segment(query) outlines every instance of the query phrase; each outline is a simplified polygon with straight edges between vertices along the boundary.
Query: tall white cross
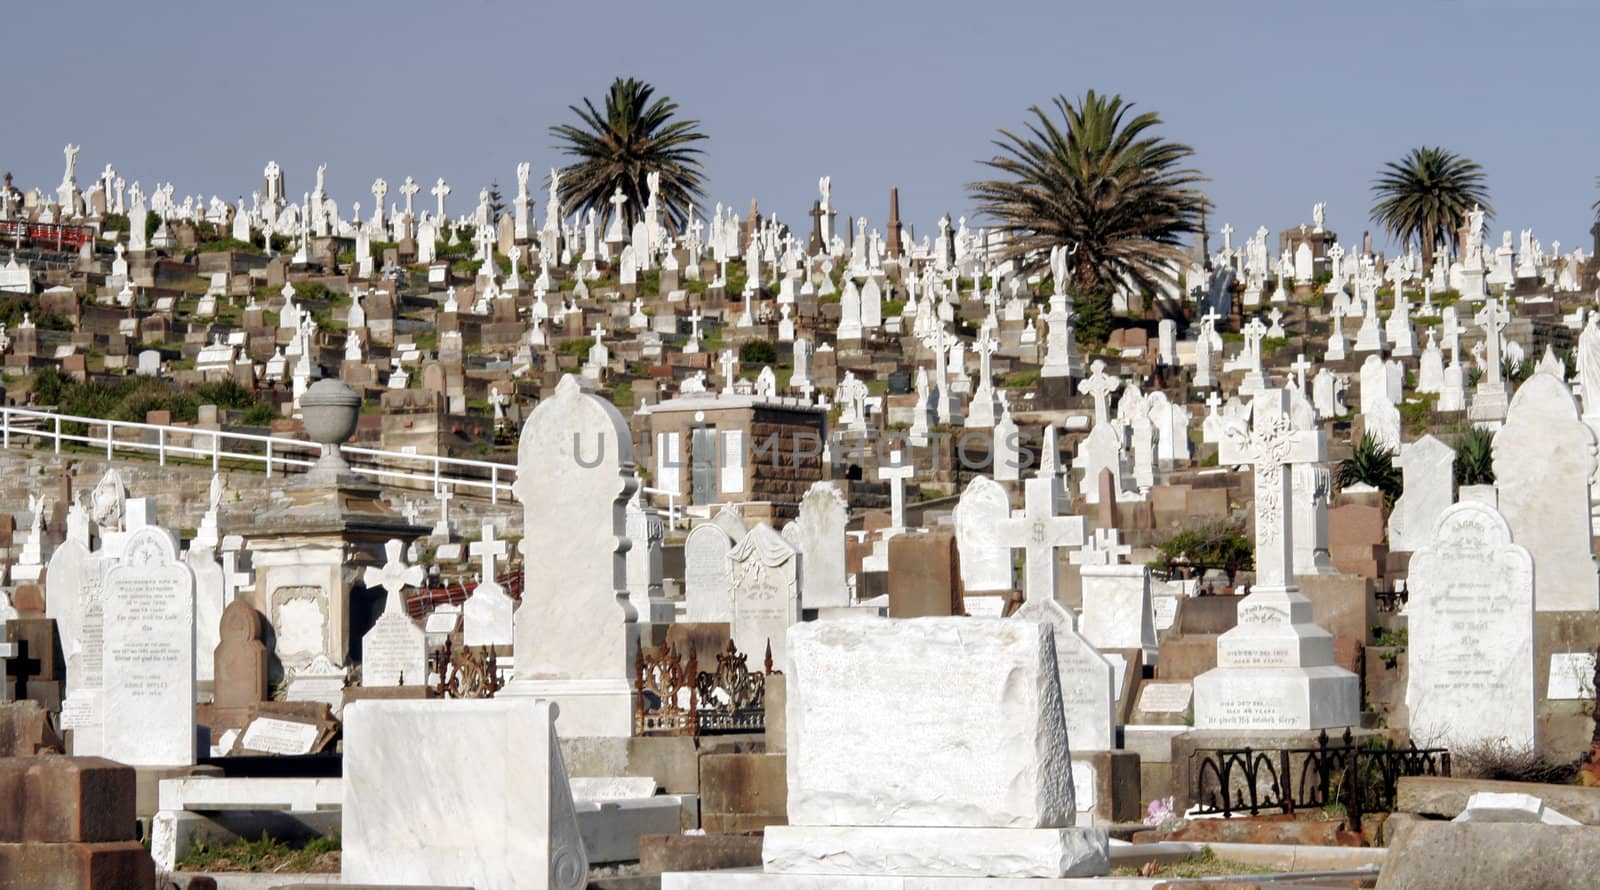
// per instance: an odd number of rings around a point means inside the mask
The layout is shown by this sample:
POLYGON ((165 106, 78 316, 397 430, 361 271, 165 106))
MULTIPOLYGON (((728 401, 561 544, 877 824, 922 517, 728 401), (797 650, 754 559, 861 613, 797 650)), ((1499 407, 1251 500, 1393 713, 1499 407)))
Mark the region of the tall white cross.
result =
POLYGON ((482 527, 482 536, 480 541, 474 542, 468 546, 469 555, 480 558, 482 562, 480 581, 491 583, 495 581, 497 576, 496 569, 497 560, 504 558, 508 551, 507 541, 494 539, 494 527, 492 523, 484 523, 482 527))
POLYGON ((451 191, 451 189, 443 178, 438 178, 435 185, 429 192, 436 197, 437 203, 437 216, 442 225, 446 219, 445 212, 445 199, 451 191))
POLYGON ((421 566, 415 565, 407 566, 403 559, 404 545, 399 539, 390 539, 385 545, 387 560, 382 567, 367 567, 362 579, 368 588, 384 588, 387 593, 384 615, 405 616, 402 592, 406 586, 418 587, 424 582, 424 572, 421 566))
POLYGON ((896 450, 891 453, 889 466, 880 466, 878 471, 879 479, 889 481, 891 488, 891 524, 894 529, 901 529, 905 527, 905 482, 914 475, 914 465, 904 461, 901 451, 896 450))
POLYGON ((1079 383, 1078 389, 1080 393, 1089 395, 1094 399, 1096 425, 1108 423, 1108 397, 1121 387, 1123 382, 1120 378, 1104 374, 1105 363, 1097 358, 1090 365, 1091 374, 1079 383))
POLYGON ((1267 332, 1267 328, 1258 316, 1252 318, 1250 322, 1241 329, 1245 340, 1245 350, 1249 360, 1251 372, 1259 375, 1262 371, 1261 354, 1261 342, 1267 332))
POLYGON ((1283 589, 1291 586, 1293 558, 1291 510, 1292 496, 1292 474, 1284 471, 1289 464, 1319 462, 1326 459, 1326 443, 1321 430, 1296 431, 1290 416, 1290 396, 1285 388, 1273 388, 1257 392, 1252 403, 1253 425, 1248 428, 1242 420, 1228 421, 1218 450, 1220 463, 1231 465, 1252 464, 1254 469, 1255 548, 1256 582, 1258 587, 1283 589))
POLYGON ((1302 392, 1306 392, 1306 373, 1312 366, 1303 353, 1300 353, 1295 362, 1291 363, 1290 369, 1296 373, 1298 382, 1298 387, 1302 392))
POLYGON ((1231 250, 1231 236, 1234 230, 1231 224, 1225 224, 1220 231, 1224 240, 1223 250, 1231 250))
POLYGON ((1486 382, 1492 386, 1502 383, 1501 364, 1501 332, 1510 321, 1510 315, 1498 299, 1487 302, 1474 318, 1475 323, 1483 327, 1485 332, 1486 356, 1486 382))
POLYGON ((1078 516, 1057 514, 1057 508, 1064 495, 1064 487, 1057 471, 1055 455, 1057 447, 1055 427, 1046 427, 1039 468, 1034 477, 1026 482, 1024 494, 1025 509, 998 523, 1001 542, 1011 547, 1025 549, 1024 594, 1026 603, 1054 602, 1058 579, 1056 548, 1081 546, 1084 542, 1085 518, 1078 516))
POLYGON ((407 176, 404 180, 399 190, 403 196, 405 201, 404 215, 408 218, 413 217, 413 197, 420 189, 411 176, 407 176))

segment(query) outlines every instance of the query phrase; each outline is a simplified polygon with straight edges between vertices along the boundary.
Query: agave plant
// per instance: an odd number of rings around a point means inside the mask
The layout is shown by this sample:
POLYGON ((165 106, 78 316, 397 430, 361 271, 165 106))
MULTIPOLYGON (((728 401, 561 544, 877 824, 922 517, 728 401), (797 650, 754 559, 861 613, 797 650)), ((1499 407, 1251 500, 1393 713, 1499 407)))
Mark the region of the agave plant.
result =
POLYGON ((1455 451, 1454 470, 1455 481, 1458 486, 1492 484, 1496 481, 1493 466, 1492 435, 1488 429, 1471 425, 1455 438, 1454 447, 1455 451))
POLYGON ((1386 504, 1392 506, 1403 491, 1403 479, 1400 469, 1394 465, 1394 452, 1382 446, 1369 434, 1364 434, 1355 447, 1351 457, 1340 462, 1337 468, 1336 481, 1341 489, 1357 485, 1367 485, 1383 493, 1386 504))

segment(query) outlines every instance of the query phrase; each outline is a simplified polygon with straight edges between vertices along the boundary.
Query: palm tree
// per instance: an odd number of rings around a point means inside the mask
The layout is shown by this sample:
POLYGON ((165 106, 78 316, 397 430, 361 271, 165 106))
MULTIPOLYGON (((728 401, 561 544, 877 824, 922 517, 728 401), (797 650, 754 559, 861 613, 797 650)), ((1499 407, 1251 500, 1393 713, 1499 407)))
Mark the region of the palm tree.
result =
POLYGON ((550 127, 562 151, 578 160, 561 170, 560 197, 566 206, 595 210, 603 224, 609 221, 614 206, 607 200, 619 189, 629 199, 622 207, 624 224, 631 227, 641 216, 649 196, 648 175, 660 174, 659 198, 666 225, 674 232, 681 231, 703 194, 702 151, 693 144, 709 138, 699 130, 699 120, 673 120, 680 106, 665 96, 652 100, 656 88, 635 78, 616 78, 605 97, 603 113, 587 97, 581 107, 569 106, 579 122, 550 127))
POLYGON ((1119 95, 1103 96, 1091 90, 1076 104, 1062 95, 1052 100, 1060 121, 1033 105, 1025 134, 1002 129, 994 143, 1001 153, 983 163, 1000 176, 968 184, 980 210, 997 221, 1008 237, 1009 254, 1036 268, 1051 248, 1063 244, 1074 251, 1070 261, 1080 313, 1102 307, 1109 321, 1110 297, 1117 288, 1149 292, 1174 283, 1173 269, 1184 257, 1181 238, 1201 230, 1201 215, 1208 202, 1196 185, 1205 179, 1197 170, 1182 166, 1195 152, 1190 146, 1161 138, 1150 131, 1163 122, 1153 111, 1135 115, 1119 95))
POLYGON ((1459 228, 1465 214, 1477 204, 1488 215, 1493 216, 1482 167, 1469 159, 1439 147, 1414 148, 1401 162, 1387 162, 1371 187, 1377 200, 1370 218, 1398 241, 1407 243, 1414 239, 1420 241, 1424 267, 1432 267, 1435 243, 1446 239, 1459 250, 1459 228))

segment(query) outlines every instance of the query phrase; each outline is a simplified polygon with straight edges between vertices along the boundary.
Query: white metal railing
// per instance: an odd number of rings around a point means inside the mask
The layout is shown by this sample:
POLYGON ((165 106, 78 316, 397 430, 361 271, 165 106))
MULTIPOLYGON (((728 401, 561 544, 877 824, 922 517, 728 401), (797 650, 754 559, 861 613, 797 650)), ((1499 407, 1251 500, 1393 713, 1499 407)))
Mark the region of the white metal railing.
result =
MULTIPOLYGON (((304 439, 93 418, 22 408, 0 406, 0 447, 10 450, 14 438, 48 442, 54 453, 60 454, 64 442, 103 450, 108 461, 119 451, 130 457, 154 456, 163 467, 171 457, 209 461, 214 473, 224 460, 262 468, 266 476, 309 469, 321 455, 321 445, 304 439), (62 427, 73 424, 84 425, 81 434, 62 427)), ((436 494, 446 491, 476 494, 497 504, 502 495, 510 496, 518 468, 513 464, 373 449, 341 444, 341 453, 352 466, 374 479, 425 484, 436 494)), ((671 528, 678 528, 686 519, 677 493, 645 486, 645 494, 666 501, 666 516, 671 528)))
MULTIPOLYGON (((224 460, 262 468, 266 475, 309 469, 323 453, 320 444, 301 439, 239 432, 111 420, 11 407, 0 407, 0 447, 11 449, 14 438, 48 442, 54 453, 60 454, 64 442, 101 450, 109 460, 117 455, 147 457, 153 454, 163 467, 170 457, 209 461, 214 472, 224 460), (83 432, 73 432, 63 427, 81 424, 83 432)), ((428 485, 434 493, 460 490, 488 497, 492 504, 510 493, 517 472, 514 465, 441 456, 386 451, 341 445, 341 452, 352 466, 379 480, 401 480, 428 485)))

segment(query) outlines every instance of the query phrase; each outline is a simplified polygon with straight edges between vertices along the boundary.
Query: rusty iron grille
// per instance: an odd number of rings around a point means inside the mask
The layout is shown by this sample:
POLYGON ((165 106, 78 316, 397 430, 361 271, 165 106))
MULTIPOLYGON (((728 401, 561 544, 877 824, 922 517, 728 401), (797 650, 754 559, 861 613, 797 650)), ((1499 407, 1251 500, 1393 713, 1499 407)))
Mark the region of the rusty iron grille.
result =
POLYGON ((774 673, 770 644, 768 645, 762 671, 749 671, 747 660, 730 639, 725 649, 717 654, 714 670, 700 671, 698 653, 691 648, 686 656, 666 647, 647 652, 642 649, 636 659, 636 696, 634 730, 636 735, 705 735, 763 732, 765 727, 764 678, 774 673))
POLYGON ((504 685, 504 679, 501 673, 492 647, 472 647, 466 646, 456 649, 447 637, 444 644, 429 653, 429 673, 437 677, 435 696, 441 698, 475 699, 492 698, 504 685))
POLYGON ((1201 814, 1258 815, 1265 811, 1291 814, 1299 810, 1342 806, 1353 830, 1360 831, 1362 814, 1391 811, 1400 777, 1451 775, 1451 754, 1444 748, 1397 747, 1392 740, 1356 744, 1348 727, 1338 744, 1332 744, 1325 730, 1319 733, 1316 748, 1276 749, 1200 749, 1191 754, 1191 774, 1195 781, 1193 797, 1201 814))

